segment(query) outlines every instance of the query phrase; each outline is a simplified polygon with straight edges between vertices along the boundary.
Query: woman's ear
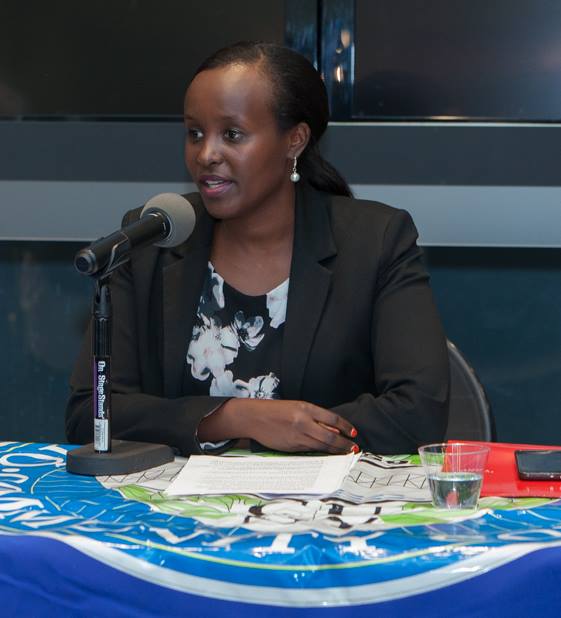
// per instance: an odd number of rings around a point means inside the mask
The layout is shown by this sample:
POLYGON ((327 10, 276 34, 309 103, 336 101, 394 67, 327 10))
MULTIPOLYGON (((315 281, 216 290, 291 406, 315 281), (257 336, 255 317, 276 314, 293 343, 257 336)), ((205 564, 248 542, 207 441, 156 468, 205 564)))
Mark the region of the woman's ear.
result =
POLYGON ((311 131, 309 125, 302 121, 290 129, 289 134, 289 146, 288 157, 292 159, 295 157, 299 157, 306 147, 310 139, 311 131))

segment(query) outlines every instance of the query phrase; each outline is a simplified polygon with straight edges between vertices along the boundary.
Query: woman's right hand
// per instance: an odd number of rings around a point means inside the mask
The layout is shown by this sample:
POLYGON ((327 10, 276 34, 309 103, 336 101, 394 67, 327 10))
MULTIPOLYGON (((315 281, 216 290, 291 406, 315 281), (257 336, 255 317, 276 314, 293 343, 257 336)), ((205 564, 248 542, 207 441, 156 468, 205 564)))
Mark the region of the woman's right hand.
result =
POLYGON ((229 400, 218 410, 204 419, 199 426, 198 434, 201 441, 215 441, 232 438, 250 438, 271 449, 288 452, 309 451, 317 451, 335 454, 344 454, 353 451, 358 452, 359 448, 352 440, 356 435, 356 430, 348 421, 331 411, 304 401, 281 400, 235 399, 229 400))

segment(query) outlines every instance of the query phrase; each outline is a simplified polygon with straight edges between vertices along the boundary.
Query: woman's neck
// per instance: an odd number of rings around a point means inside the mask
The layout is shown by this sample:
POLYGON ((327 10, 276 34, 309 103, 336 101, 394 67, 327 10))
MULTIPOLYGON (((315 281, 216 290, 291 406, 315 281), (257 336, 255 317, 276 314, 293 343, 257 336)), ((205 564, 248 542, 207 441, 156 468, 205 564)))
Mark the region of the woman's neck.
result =
POLYGON ((253 295, 261 294, 273 289, 289 276, 292 256, 292 249, 294 234, 294 206, 280 209, 267 217, 256 216, 218 221, 215 226, 211 254, 211 260, 218 273, 231 285, 242 292, 253 295))

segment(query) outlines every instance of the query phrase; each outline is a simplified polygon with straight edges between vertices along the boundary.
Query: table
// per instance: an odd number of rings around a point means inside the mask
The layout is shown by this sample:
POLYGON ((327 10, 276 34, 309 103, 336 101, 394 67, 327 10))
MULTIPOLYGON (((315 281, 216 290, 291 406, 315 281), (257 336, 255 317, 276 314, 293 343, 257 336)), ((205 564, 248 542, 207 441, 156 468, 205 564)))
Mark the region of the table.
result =
MULTIPOLYGON (((66 445, 0 442, 0 599, 2 616, 210 616, 325 617, 354 616, 359 610, 365 616, 440 616, 523 615, 558 616, 561 612, 561 501, 484 498, 477 513, 452 514, 434 510, 427 503, 392 500, 355 505, 332 499, 264 501, 254 496, 224 496, 169 499, 161 491, 179 470, 183 460, 138 475, 100 479, 70 475, 65 470, 66 445)), ((415 496, 425 489, 414 457, 370 457, 355 483, 364 486, 387 473, 415 496)))

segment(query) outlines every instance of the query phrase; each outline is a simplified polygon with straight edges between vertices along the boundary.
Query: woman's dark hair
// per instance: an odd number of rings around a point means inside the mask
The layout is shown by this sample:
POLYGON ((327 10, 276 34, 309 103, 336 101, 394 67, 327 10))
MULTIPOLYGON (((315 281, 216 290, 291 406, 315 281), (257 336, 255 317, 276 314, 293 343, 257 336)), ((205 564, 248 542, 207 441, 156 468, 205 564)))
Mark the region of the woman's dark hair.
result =
POLYGON ((326 89, 320 75, 305 57, 288 48, 268 43, 243 41, 217 51, 203 62, 195 73, 236 64, 249 65, 257 64, 265 77, 270 80, 273 88, 273 109, 280 131, 286 131, 301 122, 307 123, 311 131, 309 143, 298 159, 298 170, 300 175, 316 189, 338 195, 353 196, 349 186, 336 169, 321 156, 318 144, 328 125, 329 111, 326 89))

